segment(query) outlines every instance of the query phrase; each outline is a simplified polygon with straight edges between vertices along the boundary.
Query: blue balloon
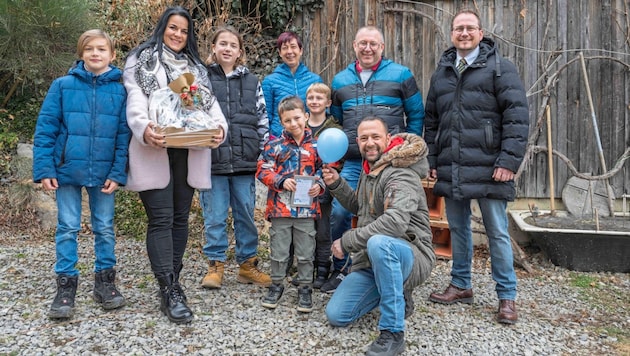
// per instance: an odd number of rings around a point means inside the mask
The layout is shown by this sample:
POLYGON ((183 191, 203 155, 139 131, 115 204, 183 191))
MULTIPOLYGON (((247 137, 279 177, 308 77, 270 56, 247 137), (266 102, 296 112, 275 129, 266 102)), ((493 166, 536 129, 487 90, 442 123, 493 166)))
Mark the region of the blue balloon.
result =
POLYGON ((348 137, 343 131, 337 128, 327 128, 317 137, 317 151, 323 163, 327 164, 339 161, 346 153, 348 149, 348 137))

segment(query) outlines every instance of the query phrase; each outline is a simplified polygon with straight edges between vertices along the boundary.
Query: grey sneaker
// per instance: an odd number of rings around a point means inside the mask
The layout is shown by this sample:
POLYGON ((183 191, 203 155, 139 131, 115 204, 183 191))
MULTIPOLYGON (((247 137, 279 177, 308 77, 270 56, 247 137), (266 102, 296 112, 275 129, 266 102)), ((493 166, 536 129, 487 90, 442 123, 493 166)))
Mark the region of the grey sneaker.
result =
POLYGON ((283 294, 284 288, 283 284, 271 284, 268 291, 267 295, 263 298, 262 302, 262 306, 269 309, 275 309, 278 305, 279 300, 283 294))
POLYGON ((405 347, 404 336, 404 332, 399 332, 393 333, 387 330, 381 330, 379 337, 371 344, 366 353, 366 356, 380 356, 378 355, 389 356, 398 355, 404 352, 405 347))
POLYGON ((298 304, 297 309, 299 312, 310 313, 312 310, 312 289, 307 286, 302 286, 298 288, 298 304))

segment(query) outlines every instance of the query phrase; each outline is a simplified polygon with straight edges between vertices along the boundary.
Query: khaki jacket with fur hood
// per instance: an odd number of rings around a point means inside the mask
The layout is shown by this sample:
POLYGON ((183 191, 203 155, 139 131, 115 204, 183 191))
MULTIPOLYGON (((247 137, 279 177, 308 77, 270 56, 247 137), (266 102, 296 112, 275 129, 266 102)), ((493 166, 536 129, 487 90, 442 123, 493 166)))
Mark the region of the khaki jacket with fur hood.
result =
POLYGON ((361 173, 356 192, 342 178, 328 187, 333 195, 347 209, 358 217, 357 227, 346 232, 341 239, 342 248, 352 255, 352 271, 370 267, 370 263, 366 251, 368 238, 378 234, 401 238, 411 245, 414 256, 414 268, 405 283, 405 289, 412 289, 424 282, 428 278, 435 263, 435 255, 433 250, 428 208, 425 194, 420 181, 428 175, 427 147, 423 139, 415 134, 401 133, 391 138, 402 138, 403 143, 393 146, 381 156, 368 173, 364 169, 361 173))

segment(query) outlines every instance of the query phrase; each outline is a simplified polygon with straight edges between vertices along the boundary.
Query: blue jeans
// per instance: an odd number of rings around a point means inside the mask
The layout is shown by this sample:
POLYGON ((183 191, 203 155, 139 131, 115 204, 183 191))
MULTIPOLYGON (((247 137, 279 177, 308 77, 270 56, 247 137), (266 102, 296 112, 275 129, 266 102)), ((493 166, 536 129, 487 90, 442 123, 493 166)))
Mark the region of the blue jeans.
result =
POLYGON ((336 290, 326 306, 326 314, 329 321, 333 326, 347 326, 379 305, 381 314, 378 326, 379 330, 388 330, 392 332, 405 331, 405 304, 403 292, 403 285, 413 269, 414 258, 411 246, 405 241, 401 239, 383 235, 374 235, 368 240, 367 251, 372 267, 349 273, 336 290))
MULTIPOLYGON (((491 259, 492 278, 496 283, 496 291, 499 299, 515 300, 517 282, 513 262, 513 254, 510 237, 508 232, 507 201, 483 198, 477 200, 481 211, 488 240, 491 259)), ((445 197, 446 211, 451 237, 453 265, 451 271, 452 283, 455 287, 468 289, 472 288, 471 277, 471 269, 473 250, 470 200, 452 200, 445 197)))
POLYGON ((204 253, 208 259, 225 262, 227 258, 226 253, 229 246, 226 229, 229 209, 231 206, 234 225, 236 261, 241 264, 250 258, 256 256, 258 245, 258 233, 254 219, 255 195, 255 175, 240 175, 232 176, 212 175, 212 186, 210 190, 201 191, 200 196, 204 219, 206 243, 203 248, 204 253))
MULTIPOLYGON (((56 192, 56 197, 58 212, 58 222, 55 236, 56 248, 56 256, 55 273, 76 276, 80 274, 76 266, 78 259, 78 234, 81 229, 82 187, 71 185, 60 185, 56 192)), ((94 235, 95 265, 93 271, 97 272, 114 267, 116 263, 115 252, 115 237, 113 224, 114 216, 115 194, 106 194, 101 192, 101 187, 85 187, 89 197, 89 202, 92 228, 94 235)))
MULTIPOLYGON (((334 199, 332 205, 332 211, 330 219, 331 227, 331 233, 332 241, 339 239, 347 230, 351 229, 352 213, 344 208, 337 199, 334 199)), ((344 178, 353 189, 356 189, 362 168, 362 161, 360 160, 346 160, 340 173, 340 177, 344 178)), ((345 255, 343 259, 339 259, 333 256, 333 269, 339 271, 346 266, 346 270, 350 268, 349 256, 345 255)))

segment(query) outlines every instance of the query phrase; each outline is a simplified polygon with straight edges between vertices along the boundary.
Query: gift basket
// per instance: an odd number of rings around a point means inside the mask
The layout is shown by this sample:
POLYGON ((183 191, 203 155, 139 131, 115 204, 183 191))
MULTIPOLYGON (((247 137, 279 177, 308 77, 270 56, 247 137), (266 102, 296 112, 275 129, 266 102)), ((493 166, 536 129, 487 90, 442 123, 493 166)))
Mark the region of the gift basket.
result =
POLYGON ((216 143, 211 138, 221 132, 218 123, 208 113, 203 110, 201 88, 194 83, 195 77, 190 73, 185 73, 169 83, 168 87, 154 91, 149 98, 149 118, 158 124, 156 132, 165 135, 166 146, 186 148, 193 147, 215 147, 216 143))

